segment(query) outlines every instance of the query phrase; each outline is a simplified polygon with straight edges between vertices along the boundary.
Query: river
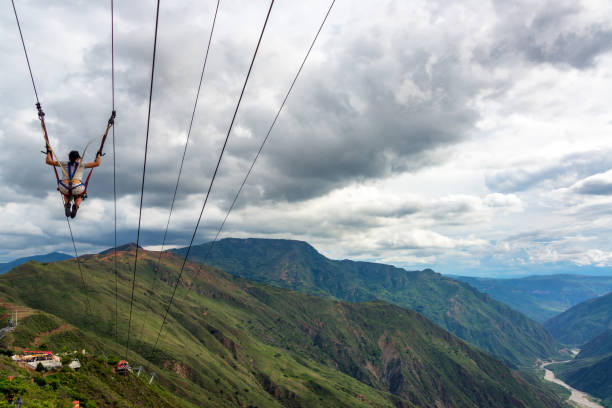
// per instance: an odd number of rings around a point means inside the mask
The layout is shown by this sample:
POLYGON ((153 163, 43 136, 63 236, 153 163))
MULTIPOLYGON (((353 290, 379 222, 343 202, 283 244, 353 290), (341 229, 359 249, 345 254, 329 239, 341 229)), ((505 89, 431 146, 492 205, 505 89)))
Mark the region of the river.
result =
POLYGON ((551 382, 555 383, 564 387, 571 391, 571 394, 568 400, 574 403, 582 408, 604 408, 603 406, 590 400, 589 395, 581 391, 575 389, 559 379, 555 377, 554 373, 550 370, 546 369, 545 367, 553 363, 564 363, 572 360, 556 362, 541 363, 541 367, 545 370, 545 379, 551 382))

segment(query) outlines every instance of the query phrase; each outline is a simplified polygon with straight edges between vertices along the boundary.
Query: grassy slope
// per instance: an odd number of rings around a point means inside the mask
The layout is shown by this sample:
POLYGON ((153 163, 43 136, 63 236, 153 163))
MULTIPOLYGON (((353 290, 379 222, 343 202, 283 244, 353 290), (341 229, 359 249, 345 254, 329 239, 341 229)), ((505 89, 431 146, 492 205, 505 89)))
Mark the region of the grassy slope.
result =
MULTIPOLYGON (((158 254, 142 251, 138 269, 131 341, 130 361, 135 365, 143 364, 159 373, 161 383, 179 397, 199 406, 234 406, 241 404, 265 407, 282 406, 425 406, 499 406, 558 407, 560 402, 543 388, 528 384, 497 361, 475 350, 415 313, 380 302, 351 305, 251 283, 188 263, 186 285, 195 289, 188 295, 185 287, 180 288, 158 352, 152 353, 152 346, 171 288, 163 282, 153 293, 147 291, 153 274, 152 267, 158 254), (146 314, 146 299, 151 299, 151 313, 146 314)), ((79 341, 86 339, 87 347, 122 356, 127 332, 132 254, 123 251, 119 256, 119 343, 114 339, 114 276, 112 272, 112 255, 84 257, 83 261, 93 319, 86 312, 85 297, 80 289, 78 273, 72 261, 44 265, 28 263, 0 277, 0 296, 13 302, 44 310, 61 318, 82 331, 63 330, 40 340, 52 348, 81 348, 79 341)), ((163 281, 172 281, 181 259, 165 253, 160 274, 163 281)), ((13 346, 31 344, 37 331, 50 332, 48 324, 12 336, 13 346)))
POLYGON ((612 329, 612 293, 597 298, 586 301, 575 306, 563 313, 545 322, 544 327, 556 338, 561 342, 567 345, 574 346, 579 346, 591 340, 608 329, 612 329))
POLYGON ((607 355, 612 354, 612 330, 608 329, 595 338, 590 341, 582 346, 580 353, 575 357, 579 359, 598 357, 602 357, 607 355))
MULTIPOLYGON (((35 408, 40 407, 72 407, 72 400, 79 400, 82 408, 88 408, 105 406, 122 407, 144 406, 154 408, 169 408, 189 405, 182 401, 178 400, 156 382, 148 386, 148 376, 118 376, 113 374, 111 365, 101 359, 81 356, 80 360, 83 367, 76 372, 69 368, 63 368, 58 372, 41 375, 33 370, 25 369, 12 362, 9 357, 3 356, 0 359, 0 395, 4 394, 1 401, 6 401, 5 396, 12 392, 15 396, 21 396, 24 406, 35 408), (13 380, 9 381, 8 376, 14 376, 13 380)), ((0 407, 6 406, 0 401, 0 407)))
POLYGON ((533 276, 516 279, 499 279, 453 276, 453 279, 468 283, 480 291, 488 294, 495 299, 508 305, 518 311, 539 322, 549 319, 586 300, 600 296, 612 291, 612 277, 568 275, 550 275, 548 276, 533 276))
MULTIPOLYGON (((209 251, 209 244, 193 247, 190 254, 190 260, 204 262, 244 278, 318 295, 349 301, 363 301, 379 299, 417 311, 432 321, 463 339, 512 364, 530 366, 537 358, 554 356, 559 347, 552 337, 537 323, 466 284, 445 277, 430 270, 410 272, 389 265, 361 262, 331 260, 323 256, 308 244, 298 241, 251 239, 224 239, 215 244, 209 258, 205 259, 209 251)), ((178 254, 184 254, 184 249, 172 250, 178 254)))
POLYGON ((43 263, 46 262, 54 262, 62 260, 71 259, 72 256, 65 254, 57 252, 47 254, 21 258, 5 263, 0 263, 0 274, 4 273, 22 264, 32 260, 43 263))

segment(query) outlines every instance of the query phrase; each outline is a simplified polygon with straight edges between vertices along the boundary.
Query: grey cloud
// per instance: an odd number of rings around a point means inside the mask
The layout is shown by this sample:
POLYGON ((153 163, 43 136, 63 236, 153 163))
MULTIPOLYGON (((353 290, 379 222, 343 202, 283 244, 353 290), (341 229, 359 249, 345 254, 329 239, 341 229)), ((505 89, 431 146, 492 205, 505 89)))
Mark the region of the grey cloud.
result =
POLYGON ((576 68, 582 69, 587 68, 592 66, 596 57, 612 49, 612 31, 601 27, 591 27, 583 33, 570 32, 560 33, 551 44, 540 44, 535 36, 526 39, 528 46, 525 52, 530 59, 537 62, 564 63, 576 68))
POLYGON ((583 181, 574 191, 580 194, 591 195, 612 195, 612 181, 609 180, 595 179, 583 181))
POLYGON ((536 163, 490 172, 484 176, 487 187, 492 191, 506 192, 515 192, 524 191, 535 187, 543 183, 549 183, 551 188, 565 187, 579 180, 595 174, 604 172, 612 168, 612 151, 592 151, 572 154, 563 157, 552 163, 542 164, 536 163))
POLYGON ((486 64, 506 64, 513 59, 516 54, 532 62, 564 65, 579 69, 589 68, 593 66, 597 57, 612 50, 612 28, 585 19, 581 21, 582 8, 576 2, 560 1, 556 0, 537 4, 525 1, 496 1, 494 4, 502 23, 495 28, 493 35, 495 40, 490 46, 477 48, 476 59, 486 64))

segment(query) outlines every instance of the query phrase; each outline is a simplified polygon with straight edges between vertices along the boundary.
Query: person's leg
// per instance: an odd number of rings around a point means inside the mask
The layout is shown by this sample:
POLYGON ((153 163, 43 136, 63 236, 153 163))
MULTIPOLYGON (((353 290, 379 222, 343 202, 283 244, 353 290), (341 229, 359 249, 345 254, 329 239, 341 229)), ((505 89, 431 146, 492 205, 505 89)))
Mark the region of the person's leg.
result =
POLYGON ((78 208, 79 208, 82 201, 82 196, 75 196, 74 199, 74 205, 73 203, 71 214, 70 213, 71 218, 75 218, 78 208))
POLYGON ((70 196, 64 195, 63 194, 65 213, 66 217, 72 216, 71 215, 70 200, 70 196))

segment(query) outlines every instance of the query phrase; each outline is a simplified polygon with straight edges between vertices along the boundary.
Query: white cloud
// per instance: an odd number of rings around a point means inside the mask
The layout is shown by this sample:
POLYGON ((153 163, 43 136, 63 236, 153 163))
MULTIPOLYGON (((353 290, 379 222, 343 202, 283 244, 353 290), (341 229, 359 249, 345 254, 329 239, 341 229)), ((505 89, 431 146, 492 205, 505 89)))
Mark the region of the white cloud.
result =
MULTIPOLYGON (((482 271, 491 266, 486 260, 519 266, 569 261, 579 265, 607 265, 612 247, 610 116, 609 72, 612 62, 610 51, 611 5, 605 1, 541 2, 420 1, 409 3, 390 0, 379 3, 338 3, 227 226, 226 235, 305 238, 330 256, 377 260, 406 265, 473 268, 482 271)), ((54 147, 61 155, 101 132, 110 111, 109 15, 102 5, 72 2, 51 6, 19 3, 23 27, 54 147)), ((15 24, 9 12, 0 16, 1 52, 0 109, 0 198, 2 242, 0 257, 7 259, 43 249, 71 249, 51 171, 42 164, 42 139, 33 108, 32 92, 15 24)), ((184 2, 162 6, 156 79, 142 225, 144 246, 161 244, 212 14, 212 3, 184 2)), ((185 245, 195 223, 268 3, 230 0, 222 4, 167 245, 185 245)), ((277 3, 197 239, 212 238, 326 9, 327 1, 277 3)), ((117 5, 116 50, 117 97, 118 225, 121 242, 135 240, 142 164, 154 11, 154 2, 117 5)), ((108 143, 102 167, 94 173, 89 197, 73 226, 80 250, 91 251, 112 245, 113 218, 111 153, 108 143)))

